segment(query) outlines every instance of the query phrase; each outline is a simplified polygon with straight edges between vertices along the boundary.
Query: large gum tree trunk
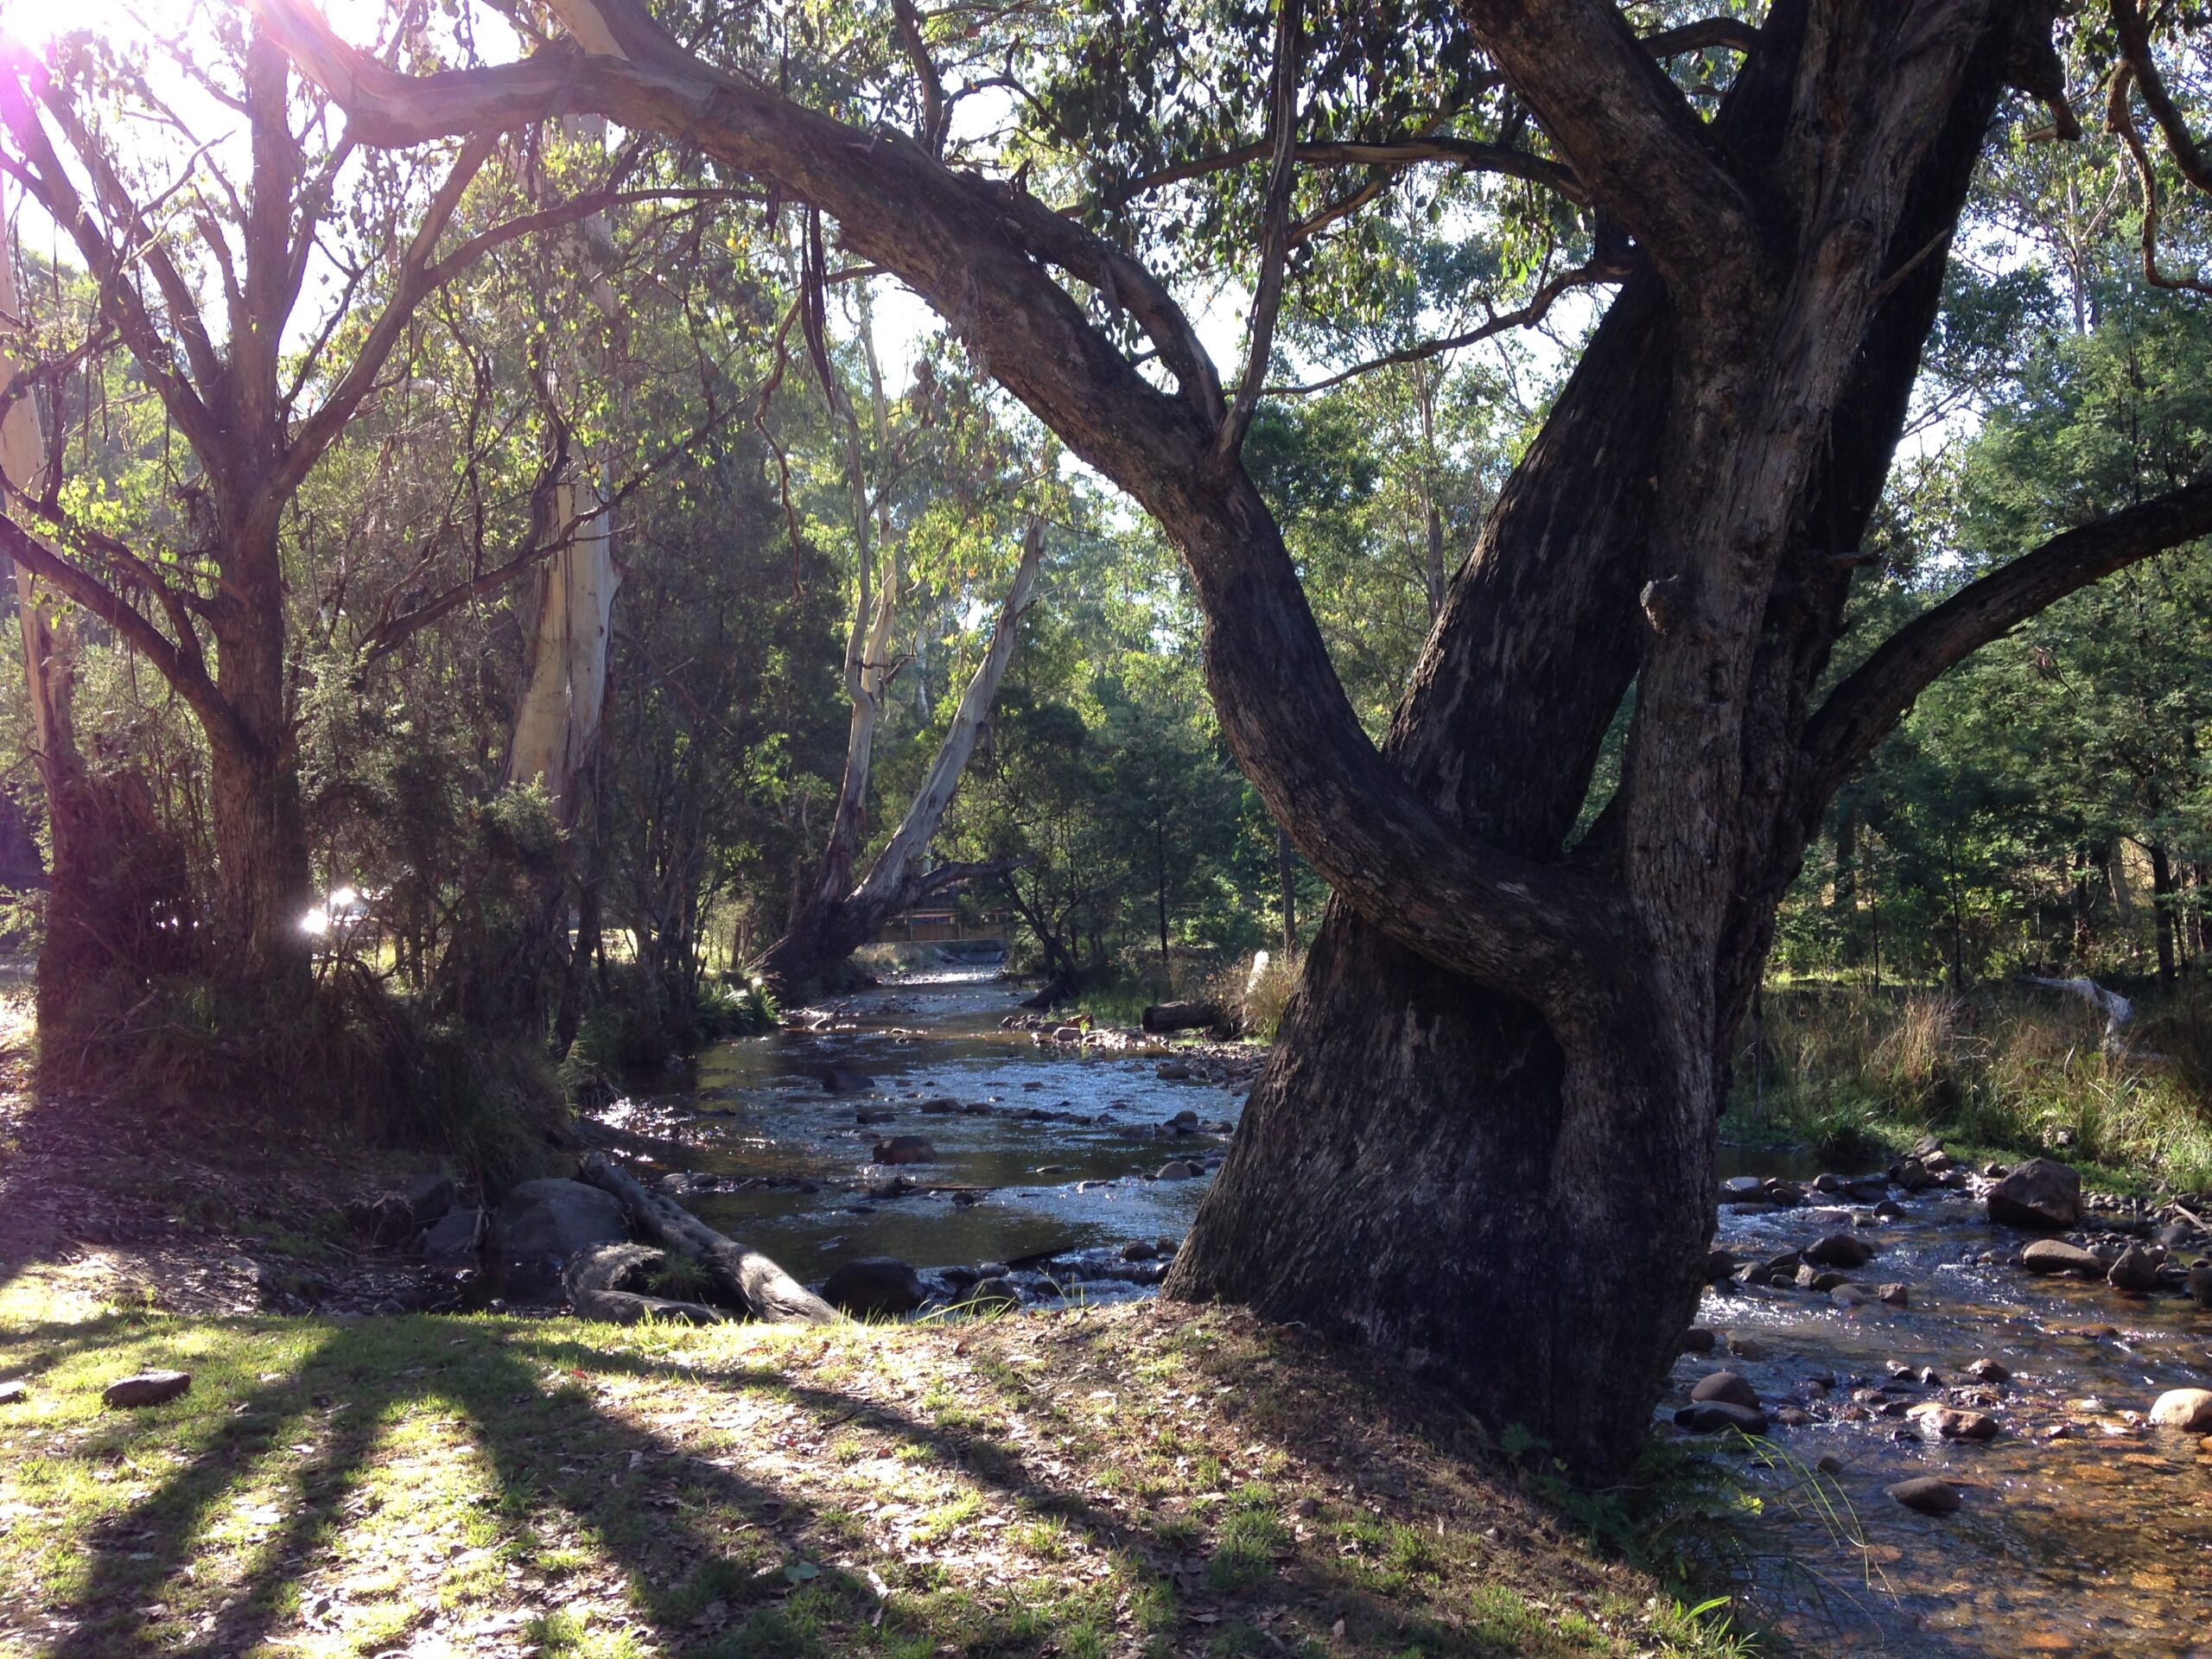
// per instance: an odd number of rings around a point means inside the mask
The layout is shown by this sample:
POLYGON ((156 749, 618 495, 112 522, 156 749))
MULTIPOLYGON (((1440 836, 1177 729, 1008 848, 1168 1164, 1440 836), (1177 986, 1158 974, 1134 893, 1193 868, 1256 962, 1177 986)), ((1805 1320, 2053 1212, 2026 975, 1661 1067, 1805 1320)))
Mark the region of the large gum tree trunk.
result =
MULTIPOLYGON (((1369 745, 1332 670, 1279 529, 1236 455, 1266 362, 1261 325, 1235 400, 1154 275, 1008 183, 950 170, 913 142, 874 139, 697 64, 631 0, 557 0, 588 52, 621 40, 651 73, 593 55, 435 86, 391 78, 305 21, 287 25, 327 88, 411 131, 448 131, 475 120, 487 85, 519 104, 566 95, 633 126, 681 131, 718 159, 836 214, 847 247, 893 271, 953 320, 989 372, 1149 512, 1179 548, 1207 622, 1206 670, 1227 741, 1273 815, 1337 892, 1278 1050, 1166 1287, 1366 1338, 1447 1377, 1492 1427, 1522 1423, 1592 1482, 1618 1477, 1637 1448, 1694 1294, 1687 1269, 1713 1224, 1713 1122, 1774 916, 1825 803, 1927 683, 2028 615, 2124 564, 2212 532, 2212 486, 2191 484, 2052 537, 1896 632, 1831 690, 1823 672, 1940 294, 1948 242, 2007 73, 2042 92, 2056 79, 2048 0, 1775 0, 1711 122, 1658 73, 1619 11, 1597 0, 1459 0, 1458 11, 1630 250, 1624 289, 1449 592, 1384 753, 1369 745), (1113 293, 1175 382, 1173 393, 1144 378, 1046 267, 1113 293), (1619 788, 1579 845, 1567 847, 1603 734, 1632 679, 1637 688, 1619 788)), ((1284 29, 1273 109, 1294 120, 1295 40, 1284 29)))
MULTIPOLYGON (((1394 1351, 1446 1381, 1484 1422, 1525 1427, 1587 1478, 1615 1477, 1633 1461, 1700 1293, 1695 1269, 1713 1230, 1715 1125, 1728 1078, 1725 1056, 1765 953, 1772 906, 1818 820, 1774 817, 1785 781, 1761 770, 1770 740, 1796 741, 1843 601, 1847 566, 1809 560, 1810 572, 1777 583, 1744 675, 1773 705, 1745 723, 1732 803, 1743 819, 1736 896, 1649 908, 1693 923, 1656 938, 1656 995, 1615 1003, 1592 1022, 1545 1017, 1529 1001, 1441 969, 1332 900, 1229 1156, 1166 1283, 1171 1296, 1235 1301, 1394 1351)), ((1686 423, 1669 411, 1698 378, 1656 283, 1639 276, 1627 283, 1457 578, 1387 747, 1440 810, 1492 842, 1535 858, 1556 859, 1583 804, 1604 730, 1639 672, 1648 701, 1674 598, 1655 563, 1653 479, 1686 423)), ((1940 290, 1942 260, 1924 259, 1876 310, 1836 406, 1826 460, 1803 474, 1787 518, 1815 550, 1854 549, 1878 498, 1940 290)), ((1955 221, 2001 81, 2002 44, 1985 44, 1916 175, 1891 242, 1897 265, 1955 221)), ((1746 76, 1719 130, 1748 148, 1779 118, 1788 87, 1746 76)), ((1573 861, 1607 872, 1636 864, 1621 843, 1661 837, 1615 809, 1600 816, 1573 861)), ((1706 531, 1724 545, 1731 527, 1715 512, 1706 531)))

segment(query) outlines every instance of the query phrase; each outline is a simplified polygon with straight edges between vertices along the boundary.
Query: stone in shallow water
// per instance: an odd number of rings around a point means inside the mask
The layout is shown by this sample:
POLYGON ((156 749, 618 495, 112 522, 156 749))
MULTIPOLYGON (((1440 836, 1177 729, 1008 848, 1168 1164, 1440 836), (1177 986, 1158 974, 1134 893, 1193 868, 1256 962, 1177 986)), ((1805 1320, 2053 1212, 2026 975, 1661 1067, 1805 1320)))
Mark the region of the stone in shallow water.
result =
POLYGON ((2151 1420, 2156 1425, 2200 1433, 2212 1431, 2212 1390, 2202 1389, 2173 1389, 2161 1395, 2152 1407, 2151 1420))
POLYGON ((2031 1230, 2055 1230, 2077 1225, 2082 1211, 2080 1175, 2072 1168, 2048 1159, 2035 1158, 2012 1167, 1987 1193, 1987 1208, 1993 1223, 2031 1230))
POLYGON ((2048 1274, 2069 1274, 2101 1278, 2106 1271, 2103 1262, 2093 1252, 2058 1239, 2038 1240, 2028 1245, 2022 1254, 2021 1265, 2031 1273, 2048 1274))
POLYGON ((1895 1483, 1885 1489, 1888 1496, 1903 1506, 1922 1513, 1941 1515, 1957 1512, 1962 1506, 1962 1501, 1956 1489, 1948 1482, 1936 1477, 1922 1477, 1895 1483))
POLYGON ((1678 1426, 1694 1433, 1725 1433, 1732 1430, 1753 1436, 1765 1435, 1769 1427, 1764 1414, 1758 1409, 1718 1400, 1711 1400, 1695 1403, 1675 1413, 1675 1421, 1678 1426))
POLYGON ((1755 1409, 1759 1406, 1759 1395, 1746 1378, 1732 1371, 1722 1370, 1711 1373, 1701 1378, 1692 1387, 1691 1396, 1693 1402, 1719 1401, 1755 1409))

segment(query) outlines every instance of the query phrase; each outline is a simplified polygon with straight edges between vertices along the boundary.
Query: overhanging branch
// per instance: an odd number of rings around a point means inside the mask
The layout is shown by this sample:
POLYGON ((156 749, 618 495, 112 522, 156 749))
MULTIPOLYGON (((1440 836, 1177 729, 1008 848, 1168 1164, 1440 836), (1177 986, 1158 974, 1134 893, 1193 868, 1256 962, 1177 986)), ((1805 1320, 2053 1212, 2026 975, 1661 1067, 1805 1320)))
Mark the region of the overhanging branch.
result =
POLYGON ((1871 753, 1929 683, 1956 664, 2062 598, 2133 563, 2212 535, 2212 479, 2206 479, 2058 536, 1974 582, 1891 635, 1858 670, 1838 686, 1808 725, 1801 747, 1799 798, 1806 810, 1817 811, 1871 753))

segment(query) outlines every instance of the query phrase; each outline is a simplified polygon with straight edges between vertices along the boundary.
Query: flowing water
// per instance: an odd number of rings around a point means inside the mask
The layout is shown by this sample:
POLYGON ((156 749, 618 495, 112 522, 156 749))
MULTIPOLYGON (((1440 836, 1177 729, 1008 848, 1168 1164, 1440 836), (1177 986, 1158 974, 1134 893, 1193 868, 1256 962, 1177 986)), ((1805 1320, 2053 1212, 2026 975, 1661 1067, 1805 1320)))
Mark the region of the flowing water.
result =
MULTIPOLYGON (((2212 1313, 2175 1295, 2127 1298, 2100 1284, 2037 1279, 1979 1257, 2018 1248, 1967 1194, 1932 1191, 1904 1199, 1904 1215, 1880 1220, 1864 1209, 1723 1212, 1718 1244, 1745 1258, 1781 1255, 1832 1230, 1855 1230, 1878 1251, 1855 1280, 1910 1285, 1910 1306, 1840 1308, 1825 1295, 1732 1286, 1709 1294, 1700 1318, 1735 1355, 1685 1357, 1678 1387, 1724 1365, 1747 1376, 1772 1413, 1791 1407, 1808 1421, 1777 1428, 1758 1458, 1724 1453, 1762 1508, 1743 1530, 1759 1611, 1810 1653, 2006 1656, 2024 1653, 2212 1659, 2212 1440, 2145 1427, 2141 1417, 2164 1389, 2212 1386, 2212 1313), (1988 1445, 1923 1443, 1899 1408, 1935 1398, 1986 1411, 2004 1431, 1988 1445), (1936 1518, 1904 1510, 1884 1489, 1923 1473, 1961 1483, 1962 1510, 1936 1518), (2001 1386, 1977 1385, 1963 1368, 1987 1357, 2012 1373, 2001 1386)), ((1022 991, 984 972, 916 977, 839 1000, 815 1015, 821 1027, 738 1041, 709 1052, 685 1088, 619 1103, 608 1122, 675 1172, 666 1181, 703 1220, 765 1250, 810 1282, 855 1256, 895 1255, 914 1264, 943 1297, 1004 1268, 1032 1303, 1146 1294, 1190 1219, 1240 1111, 1251 1062, 1180 1046, 1052 1040, 1049 1032, 1003 1028, 1022 991), (898 1166, 877 1161, 878 1144, 898 1135, 925 1138, 932 1158, 898 1166), (1170 1163, 1199 1169, 1191 1179, 1157 1179, 1170 1163)), ((1738 1154, 1729 1170, 1802 1179, 1816 1170, 1802 1158, 1738 1154)))

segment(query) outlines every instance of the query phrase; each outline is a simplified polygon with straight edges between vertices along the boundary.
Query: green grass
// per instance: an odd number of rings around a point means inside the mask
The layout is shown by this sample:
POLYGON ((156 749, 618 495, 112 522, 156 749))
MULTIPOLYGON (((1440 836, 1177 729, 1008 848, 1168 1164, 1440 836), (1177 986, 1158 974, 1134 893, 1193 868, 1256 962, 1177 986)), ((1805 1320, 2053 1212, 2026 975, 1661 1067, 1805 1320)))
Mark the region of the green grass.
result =
POLYGON ((1836 1164, 1884 1161, 1934 1130, 1955 1154, 1975 1161, 2048 1154, 2075 1165, 2099 1185, 2122 1191, 2161 1183, 2183 1190, 2212 1190, 2212 1044, 2185 1006, 2142 1005, 2126 1054, 2103 1052, 2101 1021, 2065 995, 1996 991, 1963 998, 1933 990, 1892 995, 1835 988, 1768 996, 1765 1052, 1756 1077, 1748 1054, 1740 1063, 1722 1135, 1733 1142, 1805 1145, 1836 1164))
POLYGON ((0 1374, 24 1376, 29 1396, 0 1414, 0 1649, 79 1659, 175 1652, 353 1656, 491 1637, 562 1659, 842 1656, 1192 1654, 1718 1655, 1732 1651, 1641 1570, 1539 1524, 1515 1472, 1461 1446, 1461 1419, 1385 1374, 1313 1357, 1310 1346, 1228 1314, 1129 1306, 959 1326, 613 1327, 512 1319, 183 1319, 114 1306, 66 1275, 31 1274, 0 1288, 0 1374), (119 1376, 163 1366, 193 1372, 190 1393, 158 1408, 105 1412, 99 1390, 119 1376), (1340 1469, 1390 1471, 1387 1507, 1353 1497, 1340 1469), (1479 1536, 1496 1520, 1524 1542, 1505 1552, 1479 1536))

